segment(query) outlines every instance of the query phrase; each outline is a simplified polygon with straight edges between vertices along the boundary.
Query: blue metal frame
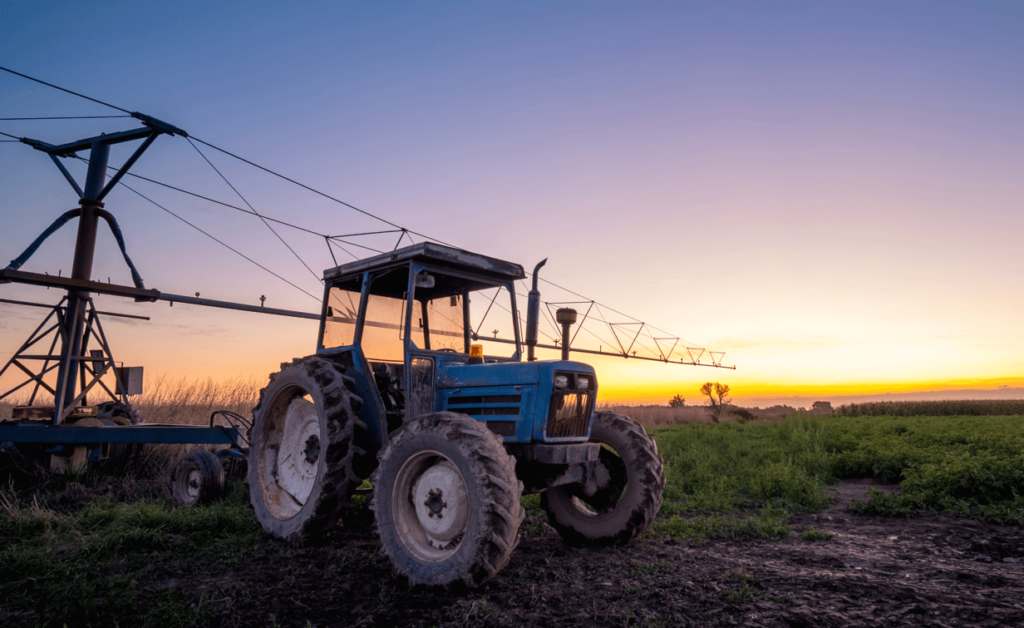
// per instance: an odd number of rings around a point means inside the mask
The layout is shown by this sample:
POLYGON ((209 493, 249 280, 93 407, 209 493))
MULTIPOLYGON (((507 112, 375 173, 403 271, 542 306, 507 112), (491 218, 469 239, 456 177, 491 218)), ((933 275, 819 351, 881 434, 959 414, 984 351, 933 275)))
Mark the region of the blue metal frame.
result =
POLYGON ((177 425, 141 425, 100 427, 53 426, 40 421, 24 421, 0 424, 0 442, 88 445, 114 443, 205 444, 241 446, 244 436, 238 428, 217 426, 213 427, 177 425))

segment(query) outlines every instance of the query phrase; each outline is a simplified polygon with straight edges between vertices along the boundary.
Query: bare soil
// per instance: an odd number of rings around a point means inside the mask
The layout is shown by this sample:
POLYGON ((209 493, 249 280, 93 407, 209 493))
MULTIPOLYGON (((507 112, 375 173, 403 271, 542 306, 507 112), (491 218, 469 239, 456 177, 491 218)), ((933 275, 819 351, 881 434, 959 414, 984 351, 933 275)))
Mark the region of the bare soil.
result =
POLYGON ((154 589, 180 586, 192 600, 217 603, 211 626, 296 626, 679 626, 702 625, 787 626, 1024 626, 1024 530, 941 516, 893 519, 859 516, 848 511, 849 499, 862 497, 872 481, 853 481, 838 486, 836 506, 820 514, 796 516, 789 522, 796 532, 788 540, 729 539, 697 544, 650 538, 624 548, 578 549, 565 546, 540 514, 527 518, 519 546, 505 571, 476 591, 410 588, 380 555, 368 509, 353 509, 343 529, 314 546, 291 547, 281 544, 282 552, 259 552, 228 572, 211 566, 210 573, 151 574, 146 578, 154 589), (804 541, 798 531, 808 528, 833 534, 830 540, 804 541))

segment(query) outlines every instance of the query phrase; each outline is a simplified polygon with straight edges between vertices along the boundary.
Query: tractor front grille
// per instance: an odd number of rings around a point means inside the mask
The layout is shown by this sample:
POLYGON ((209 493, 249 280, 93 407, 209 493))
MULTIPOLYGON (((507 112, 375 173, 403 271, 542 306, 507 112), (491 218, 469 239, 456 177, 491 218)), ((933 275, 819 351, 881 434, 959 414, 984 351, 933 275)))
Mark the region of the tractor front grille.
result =
POLYGON ((521 395, 510 395, 452 396, 447 399, 447 410, 474 416, 518 416, 520 412, 521 395))
POLYGON ((555 391, 552 396, 546 432, 546 437, 585 437, 588 431, 590 418, 593 407, 593 397, 591 392, 574 392, 567 390, 563 391, 555 391))
POLYGON ((521 413, 522 394, 499 394, 485 395, 477 394, 475 395, 453 395, 447 398, 446 405, 446 410, 468 415, 473 418, 484 422, 489 430, 502 437, 514 438, 518 427, 521 413))

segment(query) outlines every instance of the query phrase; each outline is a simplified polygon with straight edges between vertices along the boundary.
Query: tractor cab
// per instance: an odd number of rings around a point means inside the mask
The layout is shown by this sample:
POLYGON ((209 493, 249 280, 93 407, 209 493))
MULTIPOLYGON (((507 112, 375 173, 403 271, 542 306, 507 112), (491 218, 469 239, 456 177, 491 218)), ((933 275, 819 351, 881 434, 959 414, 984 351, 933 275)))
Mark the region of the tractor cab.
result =
MULTIPOLYGON (((527 276, 520 265, 428 242, 339 266, 325 272, 326 289, 317 355, 349 354, 356 370, 373 376, 357 378, 357 393, 364 399, 363 417, 380 446, 387 441, 386 433, 419 416, 444 411, 460 413, 482 422, 507 443, 587 441, 597 388, 595 373, 589 365, 567 361, 523 361, 524 344, 515 284, 527 276)), ((527 322, 535 339, 537 320, 527 322)))

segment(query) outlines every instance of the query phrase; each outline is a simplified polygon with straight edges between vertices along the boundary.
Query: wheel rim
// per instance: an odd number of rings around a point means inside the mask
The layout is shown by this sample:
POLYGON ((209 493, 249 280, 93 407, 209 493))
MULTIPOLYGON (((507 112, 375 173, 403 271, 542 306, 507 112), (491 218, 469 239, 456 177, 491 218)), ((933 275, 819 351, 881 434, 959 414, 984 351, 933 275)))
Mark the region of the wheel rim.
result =
POLYGON ((446 560, 457 551, 463 540, 469 527, 470 513, 468 490, 462 474, 449 458, 436 451, 422 451, 406 460, 397 474, 392 497, 396 527, 400 538, 405 547, 419 559, 428 562, 440 562, 446 560))
POLYGON ((305 391, 294 387, 280 392, 271 403, 263 420, 258 438, 258 471, 259 487, 265 499, 263 500, 273 516, 279 519, 289 519, 297 514, 307 502, 316 486, 322 458, 321 433, 318 409, 305 391))
POLYGON ((201 472, 197 469, 191 469, 187 476, 186 491, 190 498, 196 499, 200 496, 201 488, 201 472))
POLYGON ((603 442, 599 457, 599 461, 608 474, 608 482, 591 496, 584 495, 581 488, 575 486, 571 487, 572 503, 581 514, 594 517, 614 511, 622 502, 625 497, 628 481, 628 470, 624 461, 615 450, 603 442))

